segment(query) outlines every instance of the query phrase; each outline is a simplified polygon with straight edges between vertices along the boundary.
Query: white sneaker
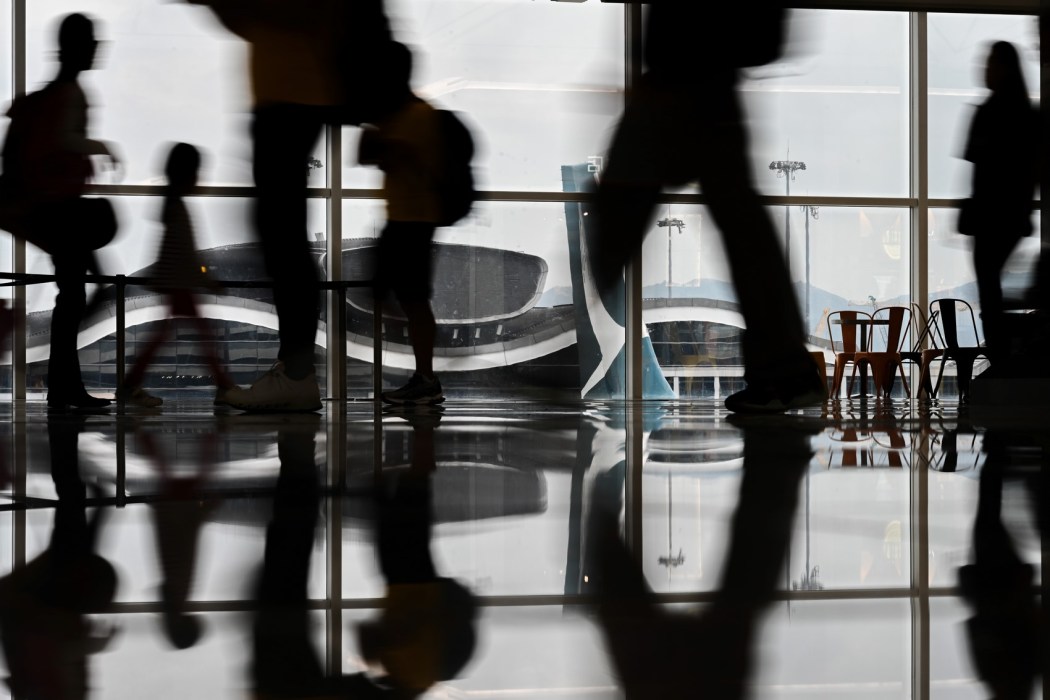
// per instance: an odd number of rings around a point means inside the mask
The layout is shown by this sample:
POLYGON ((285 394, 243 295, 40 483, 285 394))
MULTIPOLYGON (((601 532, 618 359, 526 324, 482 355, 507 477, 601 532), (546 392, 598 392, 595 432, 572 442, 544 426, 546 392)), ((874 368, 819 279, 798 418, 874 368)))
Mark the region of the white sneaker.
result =
POLYGON ((277 361, 272 368, 253 383, 250 388, 233 387, 225 391, 222 398, 226 405, 236 409, 253 412, 308 412, 320 410, 322 406, 316 376, 313 372, 301 380, 292 380, 285 374, 283 362, 277 361))

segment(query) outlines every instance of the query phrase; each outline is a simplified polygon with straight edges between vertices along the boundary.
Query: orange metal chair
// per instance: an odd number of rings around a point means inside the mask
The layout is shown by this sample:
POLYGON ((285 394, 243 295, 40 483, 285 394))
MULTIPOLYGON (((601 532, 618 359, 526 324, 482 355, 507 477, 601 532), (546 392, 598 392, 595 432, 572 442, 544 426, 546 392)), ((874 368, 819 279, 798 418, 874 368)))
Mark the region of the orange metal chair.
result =
MULTIPOLYGON (((835 360, 831 391, 831 397, 839 396, 846 365, 853 364, 854 374, 856 370, 855 357, 860 348, 861 326, 849 325, 861 317, 872 318, 867 312, 849 309, 830 312, 827 317, 827 325, 835 360)), ((852 388, 852 376, 848 389, 852 388)))
POLYGON ((912 312, 910 306, 892 305, 876 309, 872 316, 873 320, 888 320, 888 325, 871 325, 867 344, 868 350, 857 352, 854 357, 855 369, 865 365, 871 368, 876 396, 888 397, 891 393, 896 373, 900 374, 906 395, 910 397, 910 390, 903 367, 902 352, 909 335, 912 312))

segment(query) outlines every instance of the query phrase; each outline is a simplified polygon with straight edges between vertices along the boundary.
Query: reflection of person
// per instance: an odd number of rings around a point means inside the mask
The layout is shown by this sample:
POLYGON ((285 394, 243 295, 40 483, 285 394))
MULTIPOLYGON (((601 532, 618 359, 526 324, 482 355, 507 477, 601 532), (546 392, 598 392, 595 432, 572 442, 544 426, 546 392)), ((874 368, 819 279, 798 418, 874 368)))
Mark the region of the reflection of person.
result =
POLYGON ((959 222, 963 232, 973 235, 973 257, 981 309, 981 318, 988 355, 997 373, 1004 370, 1004 357, 1009 351, 1009 340, 1004 324, 1001 273, 1008 258, 1021 239, 1032 232, 1031 209, 1037 178, 1037 160, 1031 155, 1038 138, 1037 112, 1032 106, 1017 50, 1011 42, 999 41, 992 44, 987 57, 984 76, 990 95, 977 109, 971 122, 963 158, 973 164, 971 199, 972 210, 960 216, 972 216, 972 220, 959 222))
POLYGON ((392 690, 397 697, 419 697, 439 681, 454 678, 471 659, 476 643, 475 620, 477 607, 473 594, 456 580, 439 575, 431 555, 430 544, 432 516, 431 478, 435 469, 433 431, 441 416, 433 408, 419 414, 411 410, 403 415, 413 426, 413 454, 411 467, 406 471, 385 476, 376 491, 376 544, 380 568, 387 586, 382 610, 377 619, 358 625, 358 638, 362 657, 381 668, 382 675, 374 682, 392 690))
POLYGON ((697 614, 671 613, 656 603, 641 571, 618 536, 617 507, 609 508, 608 498, 594 504, 588 535, 594 554, 588 578, 597 598, 598 619, 611 660, 628 698, 717 698, 724 700, 744 698, 753 665, 752 654, 759 621, 775 593, 787 553, 800 483, 813 453, 809 440, 816 431, 795 418, 749 417, 736 422, 744 431, 743 475, 738 503, 732 522, 727 558, 714 600, 697 614))
POLYGON ((81 73, 94 67, 98 43, 92 20, 81 14, 70 14, 61 21, 58 34, 60 68, 56 78, 39 91, 15 100, 9 113, 12 125, 4 146, 3 200, 23 213, 13 217, 18 223, 15 233, 41 245, 51 254, 58 292, 52 317, 47 383, 49 408, 96 408, 108 405, 110 401, 89 395, 84 388, 77 349, 78 327, 86 312, 85 273, 100 273, 95 251, 110 241, 116 232, 116 219, 108 200, 82 196, 93 173, 92 156, 103 156, 114 168, 119 164, 108 144, 88 137, 88 101, 78 79, 81 73))
POLYGON ((214 341, 208 342, 213 333, 207 321, 199 314, 193 288, 212 284, 198 255, 192 219, 183 199, 197 183, 201 158, 198 149, 187 143, 177 143, 170 149, 165 168, 167 184, 161 218, 164 231, 157 261, 150 272, 157 278, 157 288, 165 293, 169 312, 160 322, 160 327, 149 340, 125 378, 124 384, 117 398, 137 406, 156 407, 164 403, 161 398, 148 393, 141 386, 146 370, 170 330, 174 317, 185 317, 190 319, 205 342, 205 353, 217 387, 216 402, 222 402, 226 391, 235 385, 223 367, 214 341))
POLYGON ((159 450, 151 434, 144 431, 138 434, 147 452, 158 468, 160 479, 160 500, 149 504, 153 521, 157 555, 162 573, 162 581, 160 587, 163 629, 168 640, 176 649, 186 649, 196 644, 201 634, 200 619, 187 613, 186 608, 195 575, 200 531, 208 514, 214 507, 214 503, 203 499, 202 490, 206 485, 213 463, 213 452, 216 433, 207 433, 199 466, 195 474, 183 476, 173 474, 167 459, 159 450))
MULTIPOLYGON (((225 394, 226 404, 245 410, 315 411, 322 408, 314 365, 314 350, 320 307, 318 270, 311 254, 307 228, 307 162, 324 126, 344 99, 336 66, 336 43, 345 21, 343 13, 359 3, 345 3, 340 0, 187 0, 190 4, 207 5, 227 28, 250 44, 250 68, 254 107, 251 134, 253 145, 253 173, 256 189, 254 218, 266 269, 274 284, 273 295, 277 314, 280 345, 277 364, 247 389, 233 388, 225 394)), ((386 31, 385 15, 376 12, 377 31, 386 31)))
POLYGON ((587 249, 599 289, 606 293, 619 283, 625 265, 642 243, 662 189, 698 179, 723 239, 746 329, 743 339, 747 388, 727 398, 726 407, 736 412, 774 412, 818 403, 826 398, 826 390, 806 349, 802 320, 775 230, 753 187, 747 151, 748 138, 736 89, 740 67, 768 62, 779 54, 785 13, 775 0, 756 3, 661 2, 650 5, 646 28, 646 72, 633 93, 610 147, 607 169, 602 173, 595 199, 596 228, 587 249), (688 33, 705 29, 735 33, 726 41, 688 41, 688 33))
MULTIPOLYGON (((977 510, 973 532, 973 562, 960 568, 958 572, 960 593, 974 612, 966 625, 971 656, 981 678, 996 699, 1030 698, 1041 664, 1040 606, 1033 591, 1035 568, 1022 560, 1002 520, 1003 480, 1015 466, 1034 467, 1039 465, 1014 465, 1011 454, 1038 455, 1046 469, 1047 443, 1041 430, 1034 445, 1031 437, 989 428, 984 437, 985 462, 981 469, 977 510)), ((1046 514, 1044 502, 1036 492, 1035 502, 1040 504, 1039 526, 1045 537, 1046 514)), ((1036 491, 1040 489, 1037 478, 1032 476, 1036 491)))
POLYGON ((404 311, 415 362, 415 372, 405 386, 382 394, 383 401, 396 404, 432 404, 444 401, 441 384, 432 371, 436 322, 431 305, 432 241, 441 214, 436 185, 440 173, 439 126, 435 109, 411 91, 412 55, 408 47, 398 42, 389 42, 387 55, 376 60, 386 66, 384 73, 391 81, 384 91, 389 91, 389 96, 373 126, 362 131, 358 160, 365 165, 377 165, 384 173, 384 195, 387 207, 387 223, 380 237, 376 254, 376 301, 381 303, 391 290, 404 311))
POLYGON ((89 686, 88 655, 102 651, 112 637, 112 631, 95 632, 88 616, 105 611, 113 601, 117 587, 117 577, 113 565, 94 551, 102 512, 98 509, 90 521, 86 518, 86 490, 79 472, 77 440, 84 423, 83 416, 49 416, 48 433, 51 455, 51 472, 58 498, 49 546, 39 556, 0 580, 0 638, 9 671, 8 686, 15 697, 81 700, 87 697, 89 686))

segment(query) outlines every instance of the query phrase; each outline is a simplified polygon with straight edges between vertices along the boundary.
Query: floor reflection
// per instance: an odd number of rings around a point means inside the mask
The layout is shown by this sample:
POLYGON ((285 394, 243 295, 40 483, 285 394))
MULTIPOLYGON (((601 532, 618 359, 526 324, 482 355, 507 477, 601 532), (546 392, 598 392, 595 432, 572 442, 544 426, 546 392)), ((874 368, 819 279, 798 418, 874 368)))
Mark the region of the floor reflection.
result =
POLYGON ((439 411, 374 413, 371 404, 332 405, 320 416, 214 414, 210 405, 185 401, 157 413, 48 417, 41 404, 1 405, 5 458, 0 473, 0 625, 9 697, 141 697, 143 693, 225 697, 256 691, 272 697, 300 697, 305 690, 339 697, 432 696, 619 697, 756 697, 806 696, 951 697, 1032 697, 1039 692, 1041 529, 1046 517, 1040 486, 1047 453, 1048 419, 982 412, 954 404, 842 402, 818 410, 749 422, 730 417, 715 402, 576 403, 454 402, 439 411))

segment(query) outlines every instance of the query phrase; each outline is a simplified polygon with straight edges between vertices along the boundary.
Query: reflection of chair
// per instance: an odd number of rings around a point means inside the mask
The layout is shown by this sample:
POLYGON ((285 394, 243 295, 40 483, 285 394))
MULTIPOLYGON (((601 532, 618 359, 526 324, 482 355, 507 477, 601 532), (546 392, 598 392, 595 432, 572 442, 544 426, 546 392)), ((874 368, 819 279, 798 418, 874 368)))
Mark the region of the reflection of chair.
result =
POLYGON ((863 429, 859 429, 855 427, 841 427, 830 430, 829 439, 834 443, 844 443, 838 448, 833 447, 829 467, 839 466, 845 468, 852 468, 860 466, 868 467, 873 465, 872 445, 871 434, 863 429), (835 464, 834 451, 841 451, 841 459, 838 465, 835 464))
POLYGON ((903 431, 898 428, 888 428, 884 430, 873 430, 872 439, 875 445, 879 447, 881 452, 886 455, 888 467, 902 468, 910 465, 909 455, 911 446, 903 431))
MULTIPOLYGON (((854 364, 853 370, 856 371, 855 357, 860 345, 861 326, 854 324, 858 318, 871 318, 870 314, 862 311, 852 310, 840 310, 829 313, 827 317, 827 325, 833 351, 835 355, 835 365, 830 396, 837 397, 840 393, 844 371, 847 364, 854 364)), ((852 389, 852 375, 849 388, 852 389)))
POLYGON ((854 360, 855 367, 869 366, 872 370, 876 396, 882 394, 885 398, 890 395, 896 371, 900 374, 906 394, 910 397, 910 389, 902 366, 901 351, 908 336, 912 313, 910 307, 897 305, 878 308, 872 315, 873 320, 887 320, 889 325, 883 326, 872 325, 869 333, 867 346, 869 350, 855 353, 854 360), (876 343, 876 337, 881 337, 882 342, 876 343))
POLYGON ((953 298, 942 298, 930 303, 930 315, 936 314, 935 326, 941 346, 939 353, 941 360, 937 380, 933 388, 932 396, 936 397, 942 380, 945 363, 952 360, 956 365, 960 400, 968 399, 969 387, 974 363, 979 356, 987 357, 986 347, 981 346, 975 316, 971 305, 963 299, 953 298), (964 320, 969 316, 968 330, 972 331, 973 344, 963 345, 960 340, 960 316, 964 320))

